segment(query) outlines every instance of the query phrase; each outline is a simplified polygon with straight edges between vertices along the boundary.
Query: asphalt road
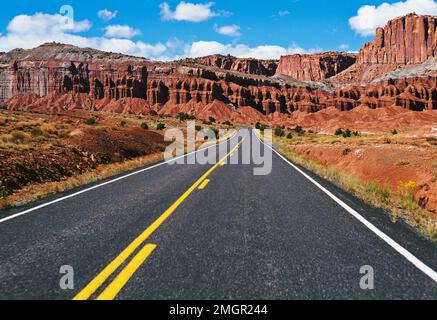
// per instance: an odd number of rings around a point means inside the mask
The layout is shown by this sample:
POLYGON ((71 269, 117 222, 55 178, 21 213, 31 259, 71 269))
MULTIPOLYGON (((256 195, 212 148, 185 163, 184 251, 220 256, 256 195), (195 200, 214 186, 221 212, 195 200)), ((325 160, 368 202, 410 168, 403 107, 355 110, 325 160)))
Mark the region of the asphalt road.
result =
MULTIPOLYGON (((437 284, 430 276, 341 206, 311 181, 277 155, 273 153, 271 174, 261 176, 253 175, 254 164, 199 165, 163 164, 129 176, 89 190, 94 184, 33 203, 25 207, 8 210, 0 215, 0 299, 7 299, 157 299, 437 299, 437 284), (74 289, 60 289, 60 267, 70 265, 74 272, 74 289), (372 266, 374 273, 374 289, 366 290, 360 288, 361 266, 372 266), (18 216, 13 215, 58 199, 62 200, 18 216)), ((437 246, 419 235, 403 223, 392 223, 386 213, 369 206, 333 185, 305 171, 319 183, 374 226, 403 250, 407 251, 434 272, 437 268, 437 246)), ((250 151, 239 147, 226 161, 233 160, 250 151)), ((227 142, 230 149, 238 147, 238 140, 234 138, 227 142)), ((245 138, 258 144, 258 140, 250 131, 245 138)), ((217 160, 227 155, 223 151, 217 160)))

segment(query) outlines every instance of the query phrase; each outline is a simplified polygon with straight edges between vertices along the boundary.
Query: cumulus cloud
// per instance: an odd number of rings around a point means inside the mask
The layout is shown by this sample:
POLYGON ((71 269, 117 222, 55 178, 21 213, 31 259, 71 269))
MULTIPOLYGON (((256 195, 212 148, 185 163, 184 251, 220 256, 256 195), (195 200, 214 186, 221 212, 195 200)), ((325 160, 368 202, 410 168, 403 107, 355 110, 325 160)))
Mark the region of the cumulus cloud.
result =
POLYGON ((113 19, 117 16, 118 12, 117 10, 113 11, 107 10, 108 9, 104 9, 97 12, 97 16, 101 19, 105 21, 108 21, 113 19))
POLYGON ((89 29, 92 25, 86 20, 73 22, 69 28, 65 28, 65 17, 57 14, 48 14, 38 13, 30 16, 21 15, 14 17, 7 26, 5 34, 0 34, 0 51, 9 51, 16 48, 22 48, 27 49, 35 47, 47 42, 59 42, 80 47, 89 47, 105 51, 115 52, 157 60, 173 60, 185 57, 196 57, 214 54, 229 54, 239 57, 249 57, 263 59, 278 59, 281 55, 299 53, 312 53, 322 51, 318 48, 306 50, 295 44, 286 47, 271 45, 250 46, 243 44, 226 44, 215 41, 199 41, 191 43, 185 43, 177 39, 171 39, 165 42, 160 42, 152 44, 141 41, 133 41, 128 38, 138 31, 127 26, 108 26, 104 35, 99 37, 86 37, 79 33, 89 29))
POLYGON ((205 21, 219 14, 211 10, 211 7, 215 4, 212 2, 201 4, 197 4, 181 1, 176 7, 174 11, 170 8, 170 6, 166 1, 160 4, 161 15, 161 19, 164 20, 186 21, 193 22, 200 22, 205 21))
POLYGON ((122 53, 130 55, 145 57, 152 59, 169 59, 176 54, 173 42, 150 44, 140 41, 135 41, 120 38, 120 34, 116 37, 110 37, 110 34, 100 37, 87 37, 77 34, 89 29, 91 25, 87 20, 79 21, 75 21, 66 29, 65 17, 58 14, 53 14, 37 13, 33 15, 20 15, 13 18, 9 23, 7 27, 7 33, 0 36, 0 51, 9 51, 16 48, 22 48, 27 49, 35 47, 47 42, 59 42, 74 45, 81 47, 90 47, 102 50, 122 53))
POLYGON ((240 28, 238 25, 232 24, 234 25, 230 25, 222 26, 220 27, 216 25, 214 28, 215 31, 220 34, 223 35, 234 37, 238 37, 242 34, 240 32, 240 28))
POLYGON ((277 12, 278 16, 282 17, 285 16, 292 14, 289 12, 291 11, 285 10, 280 10, 279 12, 278 10, 278 14, 277 12))
POLYGON ((399 16, 414 12, 420 14, 437 15, 437 3, 432 0, 408 0, 403 2, 402 1, 390 4, 388 3, 384 3, 378 6, 370 5, 365 5, 358 9, 357 15, 349 19, 349 23, 352 29, 362 36, 369 36, 374 35, 377 27, 382 27, 390 20, 399 16))
POLYGON ((225 55, 229 54, 237 57, 244 58, 271 59, 278 59, 280 56, 290 54, 296 54, 315 53, 323 50, 317 48, 306 50, 295 44, 293 44, 287 48, 275 45, 264 45, 252 47, 244 44, 238 44, 234 45, 230 44, 225 44, 215 41, 198 41, 192 43, 187 49, 185 54, 190 57, 199 57, 214 54, 221 54, 225 55))
POLYGON ((131 38, 140 34, 141 34, 140 30, 136 29, 133 28, 127 25, 110 25, 106 27, 105 28, 105 36, 111 38, 113 37, 118 38, 131 38))
POLYGON ((348 48, 350 47, 349 44, 341 44, 339 47, 339 49, 344 50, 350 49, 348 48))

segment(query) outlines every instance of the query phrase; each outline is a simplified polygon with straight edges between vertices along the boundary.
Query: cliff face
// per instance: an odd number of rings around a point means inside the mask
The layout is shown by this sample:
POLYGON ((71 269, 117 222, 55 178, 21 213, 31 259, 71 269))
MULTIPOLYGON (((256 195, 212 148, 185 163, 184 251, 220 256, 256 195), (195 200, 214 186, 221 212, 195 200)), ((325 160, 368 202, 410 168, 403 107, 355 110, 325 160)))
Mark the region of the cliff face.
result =
POLYGON ((250 58, 237 58, 232 56, 214 55, 209 56, 182 60, 184 62, 193 63, 208 66, 216 67, 220 69, 233 71, 256 75, 273 76, 275 73, 278 66, 278 60, 261 60, 250 58))
POLYGON ((286 118, 295 111, 315 112, 332 107, 341 110, 350 110, 362 105, 372 108, 395 106, 413 110, 437 109, 437 73, 436 60, 433 56, 435 51, 434 18, 411 15, 389 23, 384 32, 379 31, 374 44, 369 44, 360 52, 358 62, 349 67, 356 60, 354 55, 342 53, 328 53, 316 55, 296 55, 283 57, 277 67, 275 61, 244 59, 221 55, 163 63, 117 54, 53 43, 29 50, 15 50, 0 55, 0 101, 10 109, 31 111, 52 112, 82 108, 112 112, 145 113, 152 109, 162 114, 175 115, 181 110, 199 115, 202 108, 208 106, 208 112, 217 107, 256 111, 261 115, 280 114, 286 118), (404 39, 423 39, 427 41, 411 40, 414 50, 403 56, 388 48, 407 48, 401 38, 385 36, 393 33, 397 26, 410 26, 413 20, 417 28, 404 27, 404 39), (323 86, 301 80, 323 81, 333 87, 323 86), (427 26, 427 32, 420 36, 422 22, 427 26), (392 61, 405 61, 402 68, 392 61), (387 76, 379 77, 377 82, 371 81, 383 73, 387 76), (380 57, 384 57, 388 63, 381 63, 380 57), (425 59, 424 63, 411 63, 425 59), (348 86, 339 86, 342 81, 348 86))
POLYGON ((432 16, 420 16, 413 14, 412 14, 389 21, 385 28, 378 28, 376 31, 376 36, 374 41, 366 44, 359 52, 357 62, 360 64, 417 64, 425 62, 428 58, 436 56, 437 35, 436 30, 437 20, 432 16))
POLYGON ((346 69, 355 63, 356 59, 354 54, 330 52, 311 55, 302 55, 298 54, 285 56, 281 57, 276 73, 289 76, 301 81, 322 81, 335 75, 346 69))

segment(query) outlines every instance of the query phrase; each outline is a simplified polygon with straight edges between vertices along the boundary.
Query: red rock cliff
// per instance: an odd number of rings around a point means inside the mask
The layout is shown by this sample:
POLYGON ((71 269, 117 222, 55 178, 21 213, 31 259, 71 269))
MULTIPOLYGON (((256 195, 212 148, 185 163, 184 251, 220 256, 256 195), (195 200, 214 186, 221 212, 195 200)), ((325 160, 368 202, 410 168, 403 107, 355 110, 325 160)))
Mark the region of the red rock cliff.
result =
POLYGON ((326 52, 326 53, 310 55, 302 55, 298 54, 285 56, 281 57, 276 73, 293 77, 294 79, 302 81, 321 81, 329 78, 337 74, 346 69, 355 63, 356 59, 354 54, 331 52, 326 52))
POLYGON ((435 17, 431 16, 419 16, 415 14, 410 14, 405 16, 389 21, 385 28, 377 28, 375 40, 366 44, 360 51, 357 60, 358 64, 417 64, 425 62, 428 58, 436 56, 436 47, 437 39, 436 26, 437 22, 435 17))
POLYGON ((194 63, 202 65, 216 67, 221 69, 235 71, 250 74, 256 75, 273 76, 275 73, 278 66, 278 60, 261 60, 250 58, 238 58, 228 55, 227 56, 221 55, 211 55, 209 56, 201 57, 199 58, 187 59, 180 61, 183 62, 194 63))

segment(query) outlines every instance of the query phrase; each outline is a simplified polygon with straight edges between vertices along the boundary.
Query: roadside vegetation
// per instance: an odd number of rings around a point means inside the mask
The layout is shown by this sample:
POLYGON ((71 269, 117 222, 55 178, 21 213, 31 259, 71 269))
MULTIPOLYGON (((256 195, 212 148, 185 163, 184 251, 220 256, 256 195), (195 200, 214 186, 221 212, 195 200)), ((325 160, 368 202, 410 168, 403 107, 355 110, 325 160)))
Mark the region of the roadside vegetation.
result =
MULTIPOLYGON (((154 110, 146 115, 127 115, 79 110, 53 115, 0 110, 0 209, 19 205, 63 191, 142 167, 162 160, 165 147, 163 140, 164 130, 177 127, 186 130, 185 123, 179 119, 196 121, 196 130, 211 129, 218 134, 218 130, 222 128, 229 129, 230 123, 221 124, 211 117, 208 121, 196 120, 192 115, 180 114, 178 118, 160 116, 154 110)), ((196 142, 196 148, 203 144, 204 140, 196 142)))
MULTIPOLYGON (((432 240, 437 241, 437 214, 426 209, 417 194, 425 187, 413 178, 395 183, 389 180, 385 182, 381 179, 364 178, 361 172, 365 172, 378 164, 370 157, 372 163, 367 162, 366 153, 376 150, 386 148, 399 149, 399 154, 404 154, 401 150, 420 149, 432 162, 432 157, 436 155, 436 149, 424 138, 410 138, 406 135, 395 133, 366 135, 346 129, 338 129, 331 135, 319 134, 312 132, 306 132, 300 128, 275 128, 274 140, 277 144, 276 149, 291 161, 308 169, 358 197, 376 207, 381 208, 390 213, 393 220, 402 219, 432 240), (344 157, 344 169, 339 163, 344 157), (336 153, 339 156, 331 156, 336 153), (354 174, 355 170, 360 174, 354 174), (357 169, 360 165, 362 169, 357 169)), ((387 172, 398 168, 402 170, 415 170, 430 175, 430 182, 435 181, 432 176, 436 177, 437 167, 420 163, 424 160, 418 156, 414 159, 391 159, 388 153, 385 160, 393 164, 387 167, 387 172)))

